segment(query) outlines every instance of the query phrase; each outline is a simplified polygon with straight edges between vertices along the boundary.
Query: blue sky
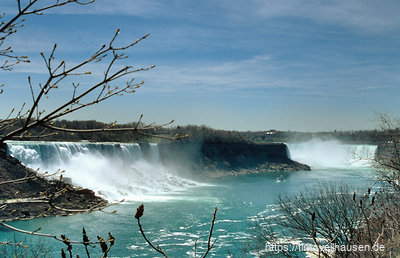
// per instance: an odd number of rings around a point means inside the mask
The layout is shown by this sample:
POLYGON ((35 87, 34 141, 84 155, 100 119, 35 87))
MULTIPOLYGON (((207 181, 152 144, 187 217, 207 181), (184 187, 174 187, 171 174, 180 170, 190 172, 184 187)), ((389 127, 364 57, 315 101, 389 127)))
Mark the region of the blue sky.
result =
MULTIPOLYGON (((220 129, 247 130, 266 130, 270 129, 312 131, 331 130, 368 129, 377 127, 376 113, 400 114, 400 47, 400 2, 359 0, 337 1, 257 1, 210 1, 97 0, 94 4, 85 7, 73 5, 49 11, 42 16, 28 17, 24 27, 8 41, 17 53, 29 55, 33 63, 20 65, 12 72, 1 72, 1 77, 6 86, 0 102, 0 115, 4 115, 16 103, 29 102, 31 98, 26 79, 29 73, 37 84, 45 79, 46 69, 38 54, 42 51, 48 53, 54 43, 58 44, 57 57, 73 64, 88 56, 111 38, 118 27, 121 31, 118 42, 122 44, 133 41, 147 33, 152 35, 129 51, 130 58, 126 62, 137 67, 157 65, 153 70, 136 74, 137 81, 144 80, 145 84, 135 94, 116 98, 90 109, 71 115, 67 119, 94 119, 107 122, 117 121, 121 123, 135 121, 143 113, 145 122, 165 122, 175 119, 175 125, 198 124, 220 129)), ((71 95, 69 85, 65 85, 54 95, 50 96, 47 105, 54 105, 71 95)), ((15 12, 15 1, 1 1, 0 8, 7 13, 15 12)), ((92 70, 100 72, 103 67, 91 65, 92 70)))

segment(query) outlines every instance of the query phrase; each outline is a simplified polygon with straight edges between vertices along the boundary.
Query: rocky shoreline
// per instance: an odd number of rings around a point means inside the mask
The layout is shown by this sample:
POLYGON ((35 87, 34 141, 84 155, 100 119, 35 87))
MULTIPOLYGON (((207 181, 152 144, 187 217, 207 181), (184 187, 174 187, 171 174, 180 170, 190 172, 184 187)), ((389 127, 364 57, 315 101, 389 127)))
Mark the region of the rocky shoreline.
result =
POLYGON ((206 176, 209 178, 221 178, 229 176, 238 176, 256 174, 276 173, 283 172, 289 172, 287 173, 298 171, 309 171, 311 170, 309 166, 294 161, 290 164, 278 163, 269 162, 264 164, 261 164, 257 167, 249 169, 250 168, 244 168, 233 170, 225 171, 227 170, 220 170, 214 169, 216 170, 206 172, 206 176))
POLYGON ((5 151, 0 151, 0 221, 24 220, 50 216, 66 216, 82 212, 86 212, 96 207, 103 207, 107 205, 107 201, 95 195, 93 191, 86 189, 78 188, 59 180, 48 180, 38 176, 35 171, 26 167, 18 160, 10 156, 6 155, 5 151), (20 181, 14 181, 19 179, 25 179, 20 181), (8 181, 10 183, 3 183, 8 181))

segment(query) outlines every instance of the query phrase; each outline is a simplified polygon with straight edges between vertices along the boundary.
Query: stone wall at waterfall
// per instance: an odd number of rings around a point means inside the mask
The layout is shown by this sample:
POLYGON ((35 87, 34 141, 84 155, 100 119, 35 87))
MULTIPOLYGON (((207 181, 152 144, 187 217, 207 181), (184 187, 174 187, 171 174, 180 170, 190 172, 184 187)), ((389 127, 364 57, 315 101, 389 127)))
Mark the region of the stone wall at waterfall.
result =
POLYGON ((169 166, 173 166, 180 170, 190 170, 205 174, 209 176, 214 176, 218 177, 228 175, 233 175, 253 173, 288 171, 310 170, 310 166, 291 160, 288 156, 286 144, 264 144, 242 143, 194 143, 172 142, 173 143, 159 144, 160 157, 163 163, 169 166))

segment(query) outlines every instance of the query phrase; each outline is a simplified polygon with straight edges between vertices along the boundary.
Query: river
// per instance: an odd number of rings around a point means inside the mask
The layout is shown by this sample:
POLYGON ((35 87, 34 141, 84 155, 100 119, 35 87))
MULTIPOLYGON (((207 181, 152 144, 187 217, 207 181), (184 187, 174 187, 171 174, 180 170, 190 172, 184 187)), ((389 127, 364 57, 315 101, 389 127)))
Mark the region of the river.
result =
MULTIPOLYGON (((60 168, 66 170, 65 177, 70 177, 75 184, 93 189, 111 201, 125 199, 124 203, 108 209, 110 211, 117 209, 117 214, 108 214, 96 212, 65 217, 41 218, 30 221, 18 221, 11 224, 27 230, 35 230, 40 227, 42 233, 64 234, 71 239, 80 240, 83 226, 93 241, 98 234, 106 238, 109 231, 116 239, 115 245, 111 250, 110 257, 153 257, 159 255, 148 246, 140 234, 134 215, 138 206, 143 203, 145 207, 144 215, 141 220, 148 237, 171 257, 185 257, 194 255, 194 244, 197 239, 197 253, 201 254, 205 251, 208 234, 214 208, 218 207, 213 236, 217 241, 210 255, 216 257, 227 257, 229 252, 239 255, 242 242, 248 241, 250 222, 261 213, 273 208, 278 196, 301 191, 306 187, 313 187, 319 183, 334 182, 367 187, 374 181, 374 174, 368 163, 373 157, 376 147, 371 145, 344 145, 334 141, 314 141, 306 143, 288 143, 291 159, 311 165, 312 171, 305 171, 248 175, 198 181, 192 178, 185 178, 160 164, 156 144, 151 145, 152 150, 150 157, 144 158, 138 144, 115 144, 20 142, 8 142, 10 152, 28 166, 41 171, 54 171, 60 168)), ((58 256, 64 245, 52 239, 31 236, 32 241, 46 241, 53 257, 58 256)), ((0 229, 0 242, 14 237, 14 232, 0 229)), ((78 245, 75 250, 83 257, 85 252, 78 245)), ((98 247, 90 250, 94 253, 100 251, 98 247)))

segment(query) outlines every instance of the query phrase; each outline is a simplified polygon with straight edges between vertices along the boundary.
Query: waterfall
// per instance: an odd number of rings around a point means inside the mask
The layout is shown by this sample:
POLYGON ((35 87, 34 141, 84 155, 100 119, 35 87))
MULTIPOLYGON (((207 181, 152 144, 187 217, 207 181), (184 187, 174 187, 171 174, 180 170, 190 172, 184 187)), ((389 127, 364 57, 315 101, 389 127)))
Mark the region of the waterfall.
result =
POLYGON ((133 200, 141 196, 158 195, 170 192, 183 190, 187 188, 199 185, 198 183, 178 176, 161 164, 157 144, 149 144, 148 150, 145 154, 139 144, 117 143, 98 143, 80 142, 76 143, 68 142, 35 142, 11 141, 7 143, 11 155, 18 159, 25 165, 35 170, 39 168, 39 173, 47 172, 52 173, 59 169, 65 170, 64 177, 70 178, 73 184, 86 188, 91 189, 102 196, 110 200, 118 200, 122 199, 133 200))
POLYGON ((343 144, 334 140, 323 141, 314 139, 310 141, 301 143, 287 143, 291 159, 309 165, 313 168, 331 168, 368 167, 371 165, 374 158, 377 146, 373 145, 353 145, 343 144))

